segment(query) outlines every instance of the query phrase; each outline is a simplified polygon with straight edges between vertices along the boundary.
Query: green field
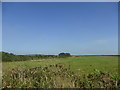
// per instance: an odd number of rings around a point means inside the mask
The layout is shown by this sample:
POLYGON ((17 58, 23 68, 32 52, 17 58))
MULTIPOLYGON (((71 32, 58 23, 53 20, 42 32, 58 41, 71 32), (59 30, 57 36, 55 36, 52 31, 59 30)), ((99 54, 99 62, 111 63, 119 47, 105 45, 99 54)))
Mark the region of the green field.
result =
POLYGON ((5 62, 1 63, 3 64, 3 73, 6 72, 12 68, 21 67, 35 67, 44 66, 51 65, 59 63, 64 64, 66 66, 70 65, 72 71, 78 71, 85 74, 90 73, 95 69, 101 70, 102 71, 109 72, 114 74, 118 73, 118 57, 116 56, 81 56, 77 57, 73 56, 74 57, 62 58, 46 59, 39 60, 27 61, 23 61, 9 62, 5 62))
MULTIPOLYGON (((17 68, 28 68, 41 67, 45 67, 52 68, 50 69, 46 69, 45 74, 44 71, 44 70, 40 72, 44 73, 44 74, 37 74, 38 78, 40 78, 39 75, 42 77, 39 81, 39 83, 41 83, 40 81, 46 75, 50 75, 45 77, 49 78, 47 77, 52 77, 52 73, 55 73, 56 71, 58 75, 59 74, 56 78, 55 76, 51 79, 48 81, 45 78, 45 83, 40 84, 40 87, 52 87, 56 88, 67 87, 98 87, 117 87, 118 85, 116 79, 117 77, 114 75, 117 75, 118 71, 118 57, 116 56, 71 56, 73 57, 61 58, 46 59, 36 60, 24 61, 8 62, 4 62, 2 63, 3 67, 3 76, 6 75, 5 79, 5 85, 3 84, 4 87, 7 87, 11 85, 15 84, 14 86, 11 86, 12 88, 20 86, 21 88, 22 87, 28 87, 36 85, 36 83, 35 80, 34 82, 32 81, 33 79, 29 81, 29 79, 34 75, 29 74, 28 70, 26 70, 26 74, 28 75, 28 81, 34 83, 35 83, 34 85, 31 85, 31 83, 28 86, 25 80, 25 85, 19 86, 22 84, 18 84, 18 86, 16 86, 15 87, 16 83, 20 81, 21 79, 19 81, 17 77, 15 80, 16 80, 15 82, 14 80, 13 77, 10 79, 9 79, 11 76, 8 76, 13 74, 14 77, 13 71, 11 74, 10 71, 17 68), (109 83, 108 85, 106 82, 109 80, 110 80, 111 77, 108 79, 106 79, 108 77, 106 73, 106 75, 101 73, 101 72, 98 74, 90 74, 96 70, 101 71, 107 73, 109 73, 111 76, 115 76, 115 78, 112 82, 114 84, 109 83), (55 64, 60 64, 67 68, 70 67, 70 72, 69 70, 65 72, 68 76, 66 77, 64 73, 64 68, 62 69, 54 67, 49 67, 47 66, 53 65, 57 65, 55 64), (78 83, 80 81, 77 81, 78 80, 78 78, 83 80, 86 84, 83 86, 79 86, 83 84, 79 83, 78 83), (101 76, 105 77, 105 81, 105 82, 103 82, 100 80, 101 76), (87 76, 87 80, 86 78, 82 79, 79 75, 83 76, 85 75, 87 76), (91 75, 95 78, 94 79, 94 80, 91 79, 89 80, 88 76, 92 76, 91 75), (12 84, 7 85, 6 83, 9 83, 12 79, 14 81, 14 83, 12 82, 11 82, 12 84), (76 73, 74 75, 70 74, 72 72, 76 73), (51 74, 47 74, 48 71, 51 72, 51 74), (73 81, 72 82, 73 83, 69 83, 67 82, 70 82, 69 80, 73 81), (76 85, 72 84, 77 82, 77 85, 75 84, 76 85), (99 85, 98 83, 103 83, 99 85), (57 71, 61 71, 59 73, 57 71), (63 76, 61 77, 61 73, 63 76), (75 78, 76 81, 75 82, 74 79, 75 78), (54 70, 53 72, 50 71, 54 70), (97 77, 99 78, 95 79, 97 77), (63 78, 64 82, 62 80, 63 78), (51 80, 53 80, 53 81, 49 81, 51 80), (88 83, 85 82, 89 81, 88 82, 88 83), (52 85, 50 84, 51 82, 52 84, 52 85), (57 78, 60 77, 59 79, 57 78), (58 85, 55 84, 57 83, 58 85), (104 83, 105 83, 105 86, 104 85, 104 83), (92 85, 94 86, 89 86, 92 85), (71 76, 75 76, 73 77, 71 76), (70 78, 74 78, 72 79, 70 78), (77 75, 79 76, 76 76, 77 75), (58 82, 59 81, 61 82, 58 82), (112 85, 114 86, 111 86, 112 85)), ((22 75, 24 73, 20 73, 23 72, 20 70, 22 69, 14 71, 17 73, 15 75, 19 73, 22 75)), ((35 87, 39 87, 38 83, 35 87)), ((24 80, 20 82, 24 82, 24 80)), ((36 71, 38 70, 37 68, 36 71)), ((32 72, 31 70, 30 72, 32 72)), ((4 79, 3 80, 4 82, 4 79)))

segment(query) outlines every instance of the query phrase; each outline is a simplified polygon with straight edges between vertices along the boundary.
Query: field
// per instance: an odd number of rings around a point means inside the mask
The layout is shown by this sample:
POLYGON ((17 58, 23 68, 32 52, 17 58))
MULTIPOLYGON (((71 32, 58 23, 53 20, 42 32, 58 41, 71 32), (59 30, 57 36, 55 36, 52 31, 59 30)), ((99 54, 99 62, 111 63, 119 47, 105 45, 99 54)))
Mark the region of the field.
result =
MULTIPOLYGON (((50 65, 63 65, 65 69, 66 68, 69 68, 68 72, 73 72, 76 74, 74 75, 82 76, 86 75, 86 76, 91 74, 92 72, 94 76, 94 73, 93 72, 97 71, 101 71, 105 73, 109 73, 112 76, 116 76, 118 72, 118 57, 116 56, 71 56, 73 57, 61 58, 45 59, 38 60, 24 61, 8 62, 4 62, 2 63, 3 67, 3 75, 9 75, 11 70, 18 68, 22 68, 26 69, 38 67, 46 67, 51 68, 51 69, 48 70, 51 70, 56 69, 55 71, 56 73, 57 69, 55 67, 53 68, 50 67, 50 65)), ((63 86, 56 85, 56 87, 71 87, 75 87, 74 85, 72 86, 68 85, 68 86, 67 85, 63 86)), ((3 85, 6 89, 7 85, 4 85, 4 84, 3 85)), ((41 84, 41 88, 42 87, 44 88, 44 84, 43 87, 41 84)), ((16 86, 11 86, 12 87, 18 87, 16 86)), ((60 70, 62 69, 58 68, 58 70, 60 70)), ((50 87, 49 85, 45 87, 50 87)), ((104 85, 100 86, 103 87, 104 87, 104 85)), ((28 87, 26 86, 21 86, 24 87, 28 87)), ((17 72, 19 73, 19 69, 17 72)), ((61 71, 61 73, 65 73, 63 72, 61 71)), ((79 87, 79 86, 80 85, 76 86, 79 87)), ((53 87, 55 86, 50 86, 53 87)), ((88 87, 90 86, 85 86, 88 87)), ((38 70, 37 68, 36 70, 38 70)), ((97 73, 96 75, 98 75, 97 73)), ((10 84, 9 86, 10 88, 10 84)), ((4 79, 3 80, 4 82, 4 79)), ((9 83, 9 80, 8 81, 9 83)), ((118 82, 117 83, 118 85, 118 82)))
POLYGON ((47 59, 43 60, 45 59, 39 60, 23 61, 9 62, 5 62, 1 63, 3 64, 3 73, 8 71, 9 70, 13 68, 20 67, 35 67, 44 66, 51 65, 59 63, 61 63, 67 66, 69 65, 71 66, 71 70, 75 71, 79 71, 84 74, 90 73, 91 72, 95 69, 101 70, 102 71, 109 72, 113 74, 118 73, 118 57, 116 56, 82 56, 80 57, 75 57, 63 58, 47 59))

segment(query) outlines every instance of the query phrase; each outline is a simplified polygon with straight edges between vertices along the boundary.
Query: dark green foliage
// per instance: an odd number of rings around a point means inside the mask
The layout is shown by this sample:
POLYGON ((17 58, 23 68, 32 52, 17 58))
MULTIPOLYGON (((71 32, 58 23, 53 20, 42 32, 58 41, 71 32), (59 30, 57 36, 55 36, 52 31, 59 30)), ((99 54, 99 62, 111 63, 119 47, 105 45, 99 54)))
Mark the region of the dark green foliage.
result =
POLYGON ((71 56, 70 53, 61 53, 60 52, 59 57, 67 57, 71 56))
POLYGON ((103 72, 98 70, 96 70, 92 73, 84 75, 80 75, 75 73, 70 70, 70 67, 68 68, 61 64, 57 64, 55 65, 51 65, 44 67, 40 67, 26 68, 28 67, 20 68, 16 68, 11 71, 8 72, 3 74, 3 88, 118 88, 120 85, 120 80, 119 76, 112 76, 108 73, 103 72))
POLYGON ((15 55, 11 53, 1 52, 2 54, 2 61, 20 61, 33 60, 43 59, 50 58, 56 58, 58 56, 54 55, 15 55))
POLYGON ((2 61, 20 61, 33 60, 44 59, 53 58, 57 58, 58 56, 64 58, 62 57, 67 57, 71 56, 70 53, 61 53, 57 56, 58 55, 38 55, 40 54, 36 55, 38 54, 32 55, 16 55, 12 53, 2 52, 1 51, 2 55, 2 61))

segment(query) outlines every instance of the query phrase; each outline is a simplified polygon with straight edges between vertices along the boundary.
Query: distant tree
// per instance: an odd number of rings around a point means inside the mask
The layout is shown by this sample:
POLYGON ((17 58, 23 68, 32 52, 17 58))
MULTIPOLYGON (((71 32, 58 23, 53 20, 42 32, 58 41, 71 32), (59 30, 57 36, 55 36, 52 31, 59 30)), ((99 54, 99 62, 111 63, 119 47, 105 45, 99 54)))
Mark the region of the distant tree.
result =
POLYGON ((67 57, 71 56, 70 53, 61 53, 60 52, 59 57, 67 57))
POLYGON ((70 53, 66 53, 67 58, 68 57, 71 56, 70 53))
POLYGON ((32 60, 36 60, 50 58, 57 58, 57 55, 43 55, 39 54, 31 55, 16 55, 12 53, 2 52, 0 52, 0 62, 1 60, 4 61, 21 61, 32 60))

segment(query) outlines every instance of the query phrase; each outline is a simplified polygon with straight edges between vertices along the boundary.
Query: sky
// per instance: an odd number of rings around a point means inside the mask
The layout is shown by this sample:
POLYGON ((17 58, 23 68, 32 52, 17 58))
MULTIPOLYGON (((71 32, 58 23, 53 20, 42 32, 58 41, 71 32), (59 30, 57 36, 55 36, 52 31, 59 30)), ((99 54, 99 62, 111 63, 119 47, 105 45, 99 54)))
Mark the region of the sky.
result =
POLYGON ((2 51, 2 3, 0 1, 0 51, 2 51))
POLYGON ((17 3, 13 2, 4 2, 2 5, 2 51, 8 52, 16 54, 58 54, 62 52, 65 52, 70 53, 73 55, 83 55, 112 54, 118 54, 118 9, 117 2, 75 2, 57 2, 59 3, 51 2, 30 2, 21 2, 17 3))

